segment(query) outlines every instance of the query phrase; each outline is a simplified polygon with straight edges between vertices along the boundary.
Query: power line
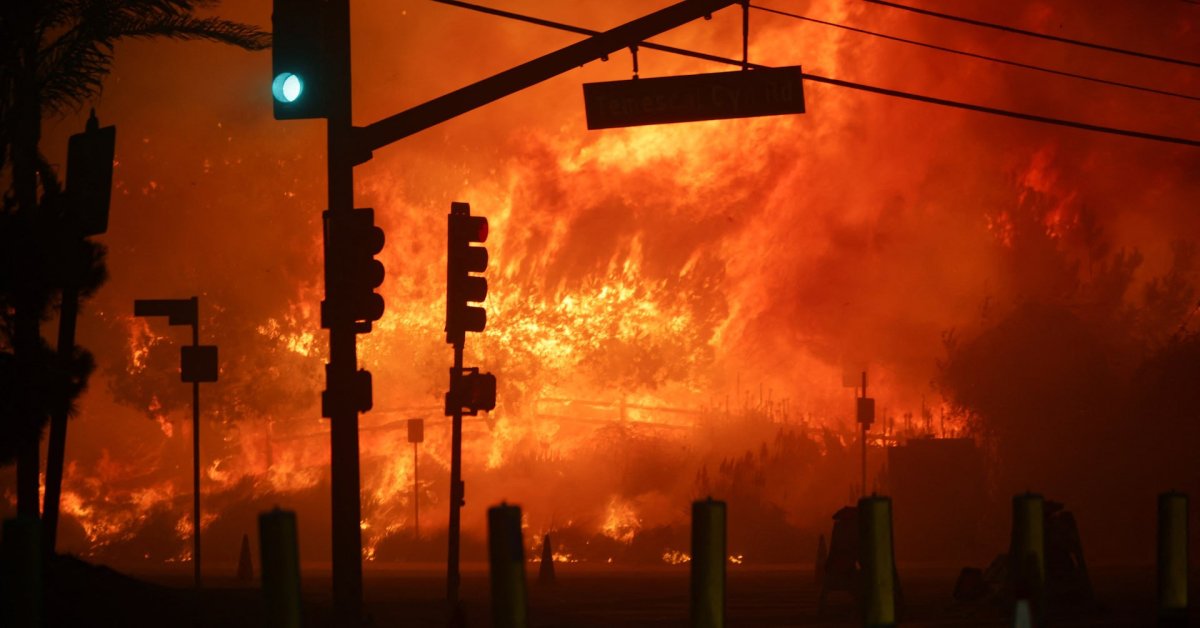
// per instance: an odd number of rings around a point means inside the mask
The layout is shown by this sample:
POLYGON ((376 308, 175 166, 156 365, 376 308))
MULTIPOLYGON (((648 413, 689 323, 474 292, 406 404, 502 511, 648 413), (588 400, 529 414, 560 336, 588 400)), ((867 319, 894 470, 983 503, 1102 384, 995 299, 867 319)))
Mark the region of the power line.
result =
MULTIPOLYGON (((807 73, 802 73, 804 80, 941 106, 1023 120, 1114 135, 1189 146, 1200 147, 1200 141, 1172 136, 1161 135, 1049 117, 922 95, 807 73)), ((437 3, 449 5, 496 16, 589 36, 596 35, 601 32, 589 29, 484 6, 459 0, 431 0, 437 3)), ((639 47, 740 67, 744 66, 741 61, 706 53, 648 42, 639 43, 639 47)), ((749 67, 755 69, 770 69, 770 66, 748 62, 749 67)))
POLYGON ((867 2, 928 16, 1021 35, 1080 46, 1124 55, 1198 68, 1200 68, 1200 63, 1169 57, 1140 52, 1122 48, 1036 32, 974 19, 937 12, 883 0, 864 0, 867 2))
POLYGON ((885 34, 837 23, 821 20, 798 14, 752 4, 751 7, 765 12, 867 35, 883 39, 953 54, 1041 72, 1123 88, 1196 101, 1200 101, 1200 97, 1085 75, 974 53, 959 50, 919 41, 885 34))

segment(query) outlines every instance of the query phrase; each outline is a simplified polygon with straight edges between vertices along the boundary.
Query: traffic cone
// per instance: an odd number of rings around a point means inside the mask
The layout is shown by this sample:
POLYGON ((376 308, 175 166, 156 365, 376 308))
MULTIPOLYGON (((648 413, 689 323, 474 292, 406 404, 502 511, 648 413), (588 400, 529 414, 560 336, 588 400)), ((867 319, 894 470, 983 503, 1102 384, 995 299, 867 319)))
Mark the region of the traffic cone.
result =
POLYGON ((244 534, 241 546, 237 575, 238 580, 244 582, 250 582, 254 579, 252 559, 248 534, 244 534))
POLYGON ((543 544, 542 557, 539 571, 538 582, 542 584, 552 584, 555 580, 555 572, 550 534, 545 534, 543 540, 543 544))

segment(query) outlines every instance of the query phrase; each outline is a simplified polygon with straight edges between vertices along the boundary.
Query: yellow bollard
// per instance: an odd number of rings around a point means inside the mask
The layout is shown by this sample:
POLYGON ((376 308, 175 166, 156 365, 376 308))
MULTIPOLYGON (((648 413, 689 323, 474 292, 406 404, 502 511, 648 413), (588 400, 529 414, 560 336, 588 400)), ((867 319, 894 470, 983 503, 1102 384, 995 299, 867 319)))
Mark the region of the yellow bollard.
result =
POLYGON ((1013 598, 1029 600, 1035 618, 1040 619, 1044 617, 1045 604, 1044 500, 1041 495, 1026 492, 1013 497, 1011 542, 1008 560, 1008 586, 1013 598))
POLYGON ((896 626, 896 584, 892 529, 891 500, 887 497, 873 495, 859 500, 858 505, 860 555, 862 568, 864 626, 874 628, 896 626))
POLYGON ((1025 599, 1018 599, 1015 604, 1014 615, 1012 624, 1012 628, 1033 628, 1034 625, 1029 601, 1025 599))
POLYGON ((1157 567, 1158 613, 1159 624, 1165 626, 1187 626, 1188 616, 1188 498, 1186 494, 1175 492, 1159 494, 1158 501, 1157 567))
POLYGON ((503 504, 488 509, 488 539, 492 605, 492 624, 494 628, 523 628, 528 624, 524 557, 520 507, 503 504))
POLYGON ((709 499, 694 502, 692 510, 692 538, 690 624, 693 628, 723 628, 725 620, 726 546, 726 502, 709 499))
POLYGON ((40 521, 36 518, 25 516, 4 520, 3 536, 0 540, 0 626, 10 626, 14 628, 33 628, 42 626, 43 596, 41 529, 40 521))
POLYGON ((299 628, 302 624, 299 562, 298 553, 297 520, 294 512, 277 508, 259 515, 260 559, 262 586, 266 607, 265 625, 271 628, 299 628))

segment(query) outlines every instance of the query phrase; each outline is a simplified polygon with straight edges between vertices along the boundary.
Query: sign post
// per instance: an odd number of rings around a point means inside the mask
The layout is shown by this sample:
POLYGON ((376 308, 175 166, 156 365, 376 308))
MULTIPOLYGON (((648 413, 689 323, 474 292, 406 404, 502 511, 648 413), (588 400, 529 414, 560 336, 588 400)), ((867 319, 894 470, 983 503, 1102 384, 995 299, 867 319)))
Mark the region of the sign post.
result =
POLYGON ((419 457, 418 456, 418 444, 423 442, 424 426, 424 420, 421 418, 408 419, 407 425, 408 429, 408 441, 413 444, 414 468, 414 486, 413 497, 414 519, 414 541, 419 540, 419 495, 418 472, 419 457))
POLYGON ((187 299, 139 299, 134 301, 134 315, 140 317, 167 316, 169 325, 190 325, 192 329, 192 346, 181 346, 181 382, 192 383, 193 437, 193 555, 194 587, 201 589, 201 549, 200 536, 201 526, 200 503, 200 409, 199 386, 200 382, 216 382, 218 377, 218 354, 216 345, 199 345, 198 296, 187 299))

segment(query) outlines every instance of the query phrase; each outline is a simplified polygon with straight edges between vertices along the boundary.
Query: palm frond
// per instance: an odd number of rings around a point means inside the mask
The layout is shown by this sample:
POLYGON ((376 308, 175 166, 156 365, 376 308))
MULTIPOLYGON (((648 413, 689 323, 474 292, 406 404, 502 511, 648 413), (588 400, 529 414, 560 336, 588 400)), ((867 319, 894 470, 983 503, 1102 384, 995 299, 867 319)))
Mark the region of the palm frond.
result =
POLYGON ((216 4, 208 0, 111 0, 81 3, 75 23, 43 48, 38 72, 43 108, 58 114, 77 109, 99 93, 104 79, 110 72, 115 41, 125 38, 152 38, 161 37, 180 40, 204 40, 233 45, 250 50, 261 50, 270 46, 270 35, 254 26, 213 17, 197 18, 188 13, 196 8, 216 4))
POLYGON ((249 50, 263 50, 269 47, 271 42, 270 35, 253 26, 218 18, 198 18, 188 15, 168 15, 164 14, 142 19, 132 19, 125 23, 117 24, 112 34, 114 38, 131 37, 163 37, 182 40, 206 40, 233 45, 249 50))

